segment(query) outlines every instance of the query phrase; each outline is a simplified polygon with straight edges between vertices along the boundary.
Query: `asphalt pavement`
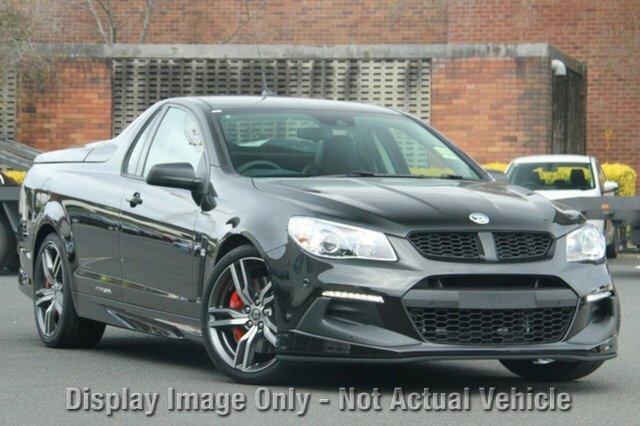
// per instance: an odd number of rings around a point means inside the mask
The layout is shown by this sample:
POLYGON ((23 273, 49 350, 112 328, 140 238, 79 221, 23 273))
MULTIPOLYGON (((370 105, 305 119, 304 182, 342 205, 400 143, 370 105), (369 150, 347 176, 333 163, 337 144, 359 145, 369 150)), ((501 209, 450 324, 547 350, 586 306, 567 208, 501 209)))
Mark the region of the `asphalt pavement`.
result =
MULTIPOLYGON (((325 424, 391 424, 397 422, 416 422, 470 424, 544 423, 637 424, 640 412, 640 257, 627 255, 609 263, 622 301, 622 326, 618 358, 608 362, 587 378, 571 383, 528 383, 512 375, 496 361, 455 361, 383 366, 313 365, 293 369, 290 384, 265 388, 233 383, 212 366, 203 347, 186 342, 144 335, 109 327, 101 343, 92 350, 52 350, 44 347, 37 336, 30 301, 18 290, 15 275, 0 275, 0 424, 61 424, 123 422, 160 423, 180 423, 287 424, 299 422, 325 424), (485 412, 480 395, 484 387, 485 396, 494 387, 496 392, 519 392, 551 396, 568 393, 571 400, 569 410, 500 410, 495 407, 485 412), (129 410, 118 410, 108 415, 105 408, 99 411, 67 410, 67 396, 69 388, 112 394, 110 401, 123 400, 123 387, 128 389, 129 410), (196 393, 201 410, 169 410, 170 387, 177 392, 196 393), (365 409, 341 409, 341 387, 370 394, 378 387, 381 397, 360 396, 356 398, 365 409), (396 387, 401 389, 407 402, 409 393, 429 389, 431 410, 424 409, 425 403, 403 410, 396 387), (136 411, 137 392, 158 393, 154 414, 148 417, 144 411, 136 411), (225 393, 239 393, 236 409, 225 415, 225 393), (436 410, 438 401, 448 402, 452 410, 436 410), (456 394, 461 394, 462 408, 456 402, 456 394), (244 409, 239 401, 245 397, 244 409), (309 398, 304 407, 304 394, 309 398), (470 397, 465 399, 465 387, 470 397)), ((410 400, 417 404, 425 399, 410 400)))

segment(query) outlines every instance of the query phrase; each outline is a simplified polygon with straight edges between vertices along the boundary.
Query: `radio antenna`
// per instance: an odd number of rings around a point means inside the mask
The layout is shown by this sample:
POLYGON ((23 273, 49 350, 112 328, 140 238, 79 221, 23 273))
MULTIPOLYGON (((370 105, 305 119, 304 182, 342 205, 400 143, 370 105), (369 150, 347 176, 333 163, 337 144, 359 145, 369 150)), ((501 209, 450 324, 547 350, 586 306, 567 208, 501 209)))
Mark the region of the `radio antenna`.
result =
POLYGON ((254 33, 255 40, 258 59, 260 63, 261 75, 261 97, 277 96, 277 92, 270 90, 267 84, 264 62, 262 59, 259 45, 257 37, 254 33))

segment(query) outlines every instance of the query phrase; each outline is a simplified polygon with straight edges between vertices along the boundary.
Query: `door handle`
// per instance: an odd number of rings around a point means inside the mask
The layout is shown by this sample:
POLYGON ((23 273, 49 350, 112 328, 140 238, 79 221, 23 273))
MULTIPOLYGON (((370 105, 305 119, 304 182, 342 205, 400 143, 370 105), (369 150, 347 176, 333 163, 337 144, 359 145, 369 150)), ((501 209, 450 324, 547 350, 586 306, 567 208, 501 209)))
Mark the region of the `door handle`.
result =
POLYGON ((131 208, 135 208, 137 205, 142 204, 143 201, 141 197, 140 198, 140 193, 136 192, 132 195, 132 197, 126 199, 127 202, 129 202, 131 208))

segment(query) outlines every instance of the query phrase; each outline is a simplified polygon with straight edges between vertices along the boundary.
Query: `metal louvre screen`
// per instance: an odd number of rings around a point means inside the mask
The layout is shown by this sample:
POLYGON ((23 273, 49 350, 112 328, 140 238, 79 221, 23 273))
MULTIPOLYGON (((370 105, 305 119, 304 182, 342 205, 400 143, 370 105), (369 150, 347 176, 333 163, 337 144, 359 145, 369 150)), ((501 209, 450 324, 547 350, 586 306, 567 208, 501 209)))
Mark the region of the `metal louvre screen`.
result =
POLYGON ((15 139, 16 133, 16 89, 17 85, 15 72, 11 71, 4 71, 0 70, 0 139, 15 139))
POLYGON ((261 68, 264 67, 270 89, 283 96, 309 97, 362 102, 387 106, 404 110, 428 121, 430 108, 430 59, 293 59, 222 59, 113 59, 113 134, 117 135, 134 119, 153 103, 169 97, 196 95, 259 95, 261 91, 261 68))

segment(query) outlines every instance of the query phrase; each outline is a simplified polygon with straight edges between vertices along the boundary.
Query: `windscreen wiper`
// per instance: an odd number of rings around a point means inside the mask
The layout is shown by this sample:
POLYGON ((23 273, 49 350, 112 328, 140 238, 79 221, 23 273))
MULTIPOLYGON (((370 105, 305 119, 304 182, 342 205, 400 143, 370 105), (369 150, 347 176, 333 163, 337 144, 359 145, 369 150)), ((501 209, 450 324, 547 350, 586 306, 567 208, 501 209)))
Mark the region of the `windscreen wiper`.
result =
POLYGON ((403 174, 376 173, 375 172, 363 171, 353 171, 344 174, 326 175, 318 175, 318 177, 371 177, 394 178, 423 178, 426 177, 421 175, 403 174))
POLYGON ((323 175, 315 175, 318 177, 333 177, 362 178, 374 177, 375 178, 403 178, 426 179, 439 179, 462 180, 479 180, 463 177, 465 176, 454 174, 444 174, 432 176, 428 175, 400 174, 378 173, 367 171, 354 171, 343 174, 323 175))
POLYGON ((454 174, 442 174, 436 178, 445 179, 460 180, 464 180, 468 178, 463 177, 465 176, 454 174))
POLYGON ((459 180, 479 181, 481 179, 469 178, 465 177, 461 175, 453 174, 443 174, 439 175, 429 176, 424 176, 425 178, 434 179, 440 179, 459 180))

